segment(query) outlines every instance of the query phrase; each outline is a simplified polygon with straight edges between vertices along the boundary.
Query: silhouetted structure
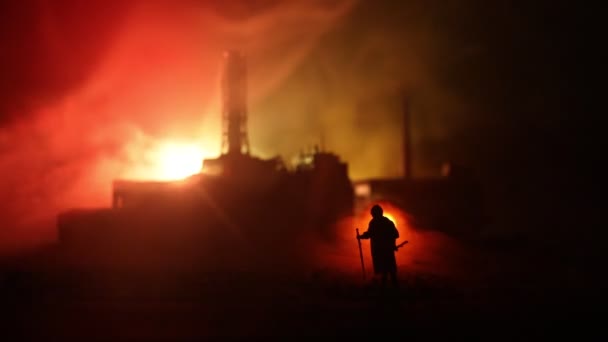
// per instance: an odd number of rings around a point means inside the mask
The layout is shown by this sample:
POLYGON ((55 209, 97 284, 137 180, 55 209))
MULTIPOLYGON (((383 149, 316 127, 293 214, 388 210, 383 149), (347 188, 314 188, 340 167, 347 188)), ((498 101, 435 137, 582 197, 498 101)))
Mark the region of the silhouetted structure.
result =
POLYGON ((75 210, 59 214, 58 226, 60 239, 63 244, 73 246, 106 245, 116 249, 120 244, 159 247, 174 246, 181 254, 189 244, 194 249, 205 249, 215 254, 240 252, 239 241, 267 252, 289 243, 294 234, 300 229, 319 229, 321 233, 330 233, 325 228, 342 217, 353 215, 354 197, 352 185, 348 177, 348 167, 336 154, 317 150, 309 154, 294 168, 288 168, 280 158, 263 159, 251 155, 247 136, 246 79, 245 58, 237 52, 232 51, 225 53, 222 83, 222 153, 218 158, 205 160, 200 173, 179 181, 161 182, 148 182, 120 180, 113 181, 112 208, 89 211, 75 210), (265 243, 273 246, 265 249, 265 243))
POLYGON ((371 249, 374 271, 375 275, 381 275, 382 283, 384 286, 389 275, 394 286, 397 286, 397 268, 395 255, 396 249, 396 239, 399 238, 399 233, 394 223, 388 218, 383 215, 383 209, 378 205, 374 205, 371 210, 372 219, 369 221, 368 230, 356 238, 363 239, 371 239, 371 249))
POLYGON ((403 152, 403 173, 404 179, 411 179, 412 176, 411 171, 411 165, 412 161, 411 154, 411 135, 410 112, 409 97, 404 97, 403 120, 402 124, 403 152))
POLYGON ((247 131, 246 70, 245 56, 231 50, 225 54, 221 87, 222 91, 222 149, 219 157, 203 161, 200 173, 179 181, 151 182, 115 180, 112 185, 112 207, 93 210, 72 210, 58 214, 58 226, 60 241, 65 246, 105 250, 143 246, 149 250, 168 248, 167 254, 184 251, 189 247, 218 255, 222 253, 231 254, 240 249, 234 242, 239 241, 259 249, 274 250, 279 245, 287 245, 297 231, 315 229, 329 235, 327 227, 341 218, 353 214, 355 202, 366 203, 373 201, 386 200, 406 211, 419 227, 441 230, 455 235, 469 236, 481 228, 483 215, 480 188, 466 169, 450 164, 445 165, 442 178, 415 179, 411 174, 412 164, 409 99, 404 100, 403 127, 404 177, 400 179, 372 179, 351 183, 348 174, 348 166, 336 155, 317 148, 300 156, 299 164, 289 168, 280 157, 264 159, 251 155, 247 131))
POLYGON ((410 218, 417 227, 442 231, 458 237, 473 237, 482 227, 485 219, 484 214, 482 193, 480 185, 470 170, 462 166, 449 162, 444 163, 437 177, 429 178, 415 178, 412 174, 411 123, 410 103, 409 97, 404 97, 403 118, 403 177, 394 179, 367 179, 354 182, 354 186, 357 204, 365 208, 371 203, 381 201, 389 201, 409 214, 410 218))
POLYGON ((224 54, 224 60, 223 73, 221 82, 222 98, 222 152, 229 154, 249 154, 250 150, 247 129, 247 66, 245 58, 242 54, 237 51, 226 51, 224 54))

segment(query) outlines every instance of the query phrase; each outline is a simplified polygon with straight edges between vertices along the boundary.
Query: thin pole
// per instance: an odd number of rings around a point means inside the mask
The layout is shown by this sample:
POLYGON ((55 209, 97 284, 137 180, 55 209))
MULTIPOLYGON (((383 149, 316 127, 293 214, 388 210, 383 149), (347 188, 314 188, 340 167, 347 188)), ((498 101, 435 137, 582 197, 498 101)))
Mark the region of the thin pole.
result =
POLYGON ((365 269, 363 256, 362 251, 361 243, 359 238, 360 236, 358 228, 356 228, 356 236, 357 238, 359 251, 361 264, 363 275, 363 280, 367 279, 366 278, 366 274, 365 269))

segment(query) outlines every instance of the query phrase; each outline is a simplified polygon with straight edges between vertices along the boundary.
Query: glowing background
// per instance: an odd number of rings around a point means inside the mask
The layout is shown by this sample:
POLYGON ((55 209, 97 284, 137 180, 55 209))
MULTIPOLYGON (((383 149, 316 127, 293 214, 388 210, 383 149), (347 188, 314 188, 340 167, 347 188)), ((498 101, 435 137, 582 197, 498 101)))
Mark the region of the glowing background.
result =
MULTIPOLYGON (((492 196, 490 206, 508 231, 520 226, 521 216, 536 217, 535 228, 555 217, 556 206, 564 207, 554 189, 572 185, 562 180, 572 178, 566 166, 574 166, 573 139, 565 139, 560 127, 583 128, 580 124, 569 124, 566 114, 579 113, 581 107, 569 102, 575 83, 570 55, 581 41, 559 15, 559 7, 538 2, 515 3, 503 0, 489 7, 485 1, 275 1, 64 1, 3 2, 0 6, 1 51, 0 108, 0 199, 2 203, 0 240, 5 244, 48 236, 55 212, 70 206, 108 206, 111 180, 118 177, 166 178, 181 172, 167 171, 159 155, 166 144, 184 145, 213 157, 220 149, 217 83, 222 49, 238 46, 250 57, 250 140, 254 154, 267 157, 279 154, 289 158, 304 146, 318 142, 323 134, 325 145, 348 161, 352 178, 397 176, 401 174, 399 123, 401 89, 406 88, 412 93, 414 175, 437 175, 442 161, 449 158, 477 167, 492 196), (545 181, 549 175, 562 186, 545 181), (541 212, 537 203, 548 203, 541 212)), ((561 216, 558 223, 566 229, 571 225, 561 216)))

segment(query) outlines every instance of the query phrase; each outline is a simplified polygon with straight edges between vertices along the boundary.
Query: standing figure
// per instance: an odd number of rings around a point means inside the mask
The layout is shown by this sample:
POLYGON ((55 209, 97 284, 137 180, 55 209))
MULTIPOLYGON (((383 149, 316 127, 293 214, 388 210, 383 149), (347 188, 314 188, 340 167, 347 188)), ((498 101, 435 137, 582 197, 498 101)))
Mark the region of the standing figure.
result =
POLYGON ((382 277, 382 286, 386 285, 387 278, 390 274, 392 284, 396 287, 398 285, 397 278, 397 270, 395 254, 396 248, 396 241, 399 237, 399 233, 393 221, 383 215, 383 209, 378 205, 374 205, 371 210, 372 218, 369 223, 368 230, 356 238, 361 239, 371 239, 371 250, 374 272, 377 276, 379 273, 382 277))

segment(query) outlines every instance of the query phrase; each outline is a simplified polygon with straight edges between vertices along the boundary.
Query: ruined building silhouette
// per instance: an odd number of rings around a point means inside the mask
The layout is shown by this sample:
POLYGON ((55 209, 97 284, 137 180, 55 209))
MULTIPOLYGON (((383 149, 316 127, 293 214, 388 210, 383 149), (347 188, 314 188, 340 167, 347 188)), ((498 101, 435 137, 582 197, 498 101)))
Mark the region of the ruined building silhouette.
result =
POLYGON ((188 243, 194 249, 228 249, 236 252, 238 241, 259 243, 265 238, 276 246, 287 242, 293 234, 304 229, 315 229, 322 233, 328 233, 327 227, 341 218, 353 214, 354 194, 348 175, 348 167, 337 155, 324 151, 314 151, 295 168, 288 168, 281 158, 262 159, 251 154, 247 130, 247 68, 245 56, 236 51, 224 52, 221 84, 222 98, 222 150, 219 158, 202 161, 202 172, 178 181, 153 181, 115 180, 112 185, 112 207, 91 210, 75 209, 60 213, 58 217, 59 242, 67 248, 104 250, 104 246, 114 251, 120 250, 121 246, 132 250, 134 245, 150 249, 171 246, 183 253, 188 243))
POLYGON ((477 233, 482 224, 481 195, 479 186, 467 170, 445 163, 442 177, 417 179, 411 175, 412 157, 409 104, 406 97, 403 108, 403 177, 396 179, 373 179, 351 182, 348 175, 348 166, 337 155, 318 148, 301 156, 299 164, 290 169, 280 157, 262 159, 251 154, 247 128, 248 115, 247 100, 247 66, 245 57, 237 51, 224 52, 221 85, 222 144, 219 157, 202 161, 201 172, 178 181, 155 181, 115 180, 112 185, 112 207, 91 210, 73 209, 58 214, 58 229, 60 244, 66 248, 88 252, 109 253, 120 259, 121 251, 130 251, 129 259, 133 259, 134 246, 147 251, 143 257, 148 259, 152 255, 188 255, 188 251, 211 253, 216 259, 221 253, 232 254, 248 249, 273 251, 282 246, 290 247, 295 236, 304 230, 318 233, 322 237, 332 238, 331 225, 343 218, 353 215, 357 207, 369 205, 377 201, 389 201, 410 215, 416 226, 439 230, 456 235, 465 236, 477 233))
POLYGON ((483 207, 483 199, 481 187, 473 173, 467 168, 452 162, 444 162, 436 177, 417 178, 412 175, 413 150, 411 140, 411 126, 412 116, 410 108, 410 99, 406 94, 403 98, 402 126, 403 177, 391 179, 384 178, 359 180, 354 182, 356 201, 358 207, 368 207, 378 201, 388 201, 408 214, 410 223, 419 228, 438 230, 454 236, 466 238, 475 237, 483 227, 486 219, 483 207))

